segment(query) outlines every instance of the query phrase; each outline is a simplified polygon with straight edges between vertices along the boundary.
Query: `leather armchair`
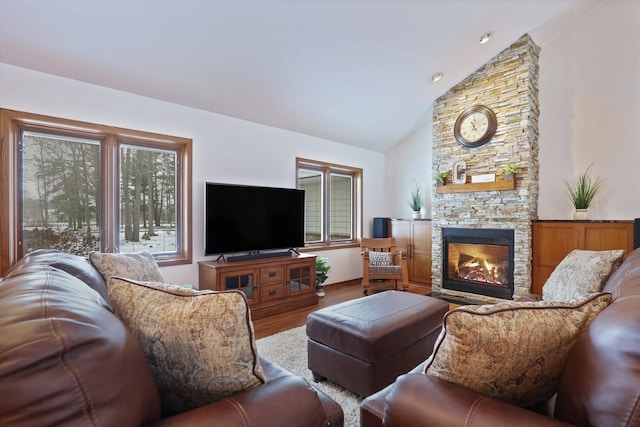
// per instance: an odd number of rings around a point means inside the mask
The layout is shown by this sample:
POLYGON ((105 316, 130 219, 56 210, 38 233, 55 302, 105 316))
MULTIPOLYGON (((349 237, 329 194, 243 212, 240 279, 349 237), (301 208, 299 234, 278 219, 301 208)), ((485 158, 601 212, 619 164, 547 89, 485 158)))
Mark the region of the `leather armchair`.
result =
POLYGON ((569 425, 603 427, 618 426, 640 426, 640 309, 640 249, 635 249, 609 279, 603 290, 613 295, 613 302, 596 317, 587 329, 580 335, 565 364, 556 395, 543 405, 532 408, 523 408, 485 396, 457 385, 424 375, 424 363, 397 379, 395 383, 364 400, 361 405, 361 426, 465 426, 564 426, 569 425))

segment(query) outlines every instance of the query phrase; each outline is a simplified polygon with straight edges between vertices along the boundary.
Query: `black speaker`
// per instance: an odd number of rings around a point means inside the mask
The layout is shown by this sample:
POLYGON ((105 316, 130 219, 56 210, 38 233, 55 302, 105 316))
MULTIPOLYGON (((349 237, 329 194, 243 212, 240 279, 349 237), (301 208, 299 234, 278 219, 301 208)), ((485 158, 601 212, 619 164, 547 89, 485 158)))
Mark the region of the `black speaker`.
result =
POLYGON ((383 238, 390 237, 389 228, 390 218, 378 217, 373 217, 373 238, 383 238))
POLYGON ((633 248, 636 249, 640 246, 640 218, 636 218, 635 220, 634 218, 634 232, 633 230, 634 239, 633 248))

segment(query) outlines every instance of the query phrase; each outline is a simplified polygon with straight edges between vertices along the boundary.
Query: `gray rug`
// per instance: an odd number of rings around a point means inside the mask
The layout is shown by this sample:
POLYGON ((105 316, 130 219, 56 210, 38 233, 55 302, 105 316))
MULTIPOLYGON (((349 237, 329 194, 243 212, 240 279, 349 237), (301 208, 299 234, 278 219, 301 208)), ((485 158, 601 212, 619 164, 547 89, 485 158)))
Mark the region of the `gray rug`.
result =
POLYGON ((359 427, 359 406, 362 399, 359 395, 349 391, 340 386, 329 381, 314 382, 311 372, 307 367, 306 327, 302 326, 257 340, 258 354, 278 364, 294 374, 302 377, 335 400, 343 409, 345 416, 345 427, 359 427))

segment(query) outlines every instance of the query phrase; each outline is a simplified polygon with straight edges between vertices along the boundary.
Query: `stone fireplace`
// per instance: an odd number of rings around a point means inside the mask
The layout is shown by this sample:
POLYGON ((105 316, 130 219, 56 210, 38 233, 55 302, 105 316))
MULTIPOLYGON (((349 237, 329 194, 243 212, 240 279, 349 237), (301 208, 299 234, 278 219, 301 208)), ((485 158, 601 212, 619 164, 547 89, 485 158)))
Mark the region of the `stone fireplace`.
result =
POLYGON ((453 176, 454 164, 465 163, 466 183, 454 185, 449 178, 444 187, 432 186, 432 288, 434 293, 449 297, 491 302, 529 293, 531 282, 531 222, 537 218, 538 190, 538 61, 539 49, 528 35, 524 35, 477 71, 455 86, 434 102, 433 135, 433 174, 443 171, 453 176), (478 104, 487 106, 494 111, 497 119, 497 131, 489 143, 471 148, 458 143, 454 137, 453 130, 456 119, 466 108, 478 104), (508 163, 519 167, 514 186, 498 185, 502 178, 499 170, 508 163), (474 175, 495 175, 496 185, 470 183, 474 175), (476 237, 471 236, 470 241, 458 242, 459 233, 476 229, 476 237), (510 242, 506 244, 483 241, 489 234, 503 240, 507 236, 510 242))
POLYGON ((442 288, 445 289, 505 299, 511 298, 513 294, 514 246, 514 230, 498 229, 443 228, 443 275, 442 288))

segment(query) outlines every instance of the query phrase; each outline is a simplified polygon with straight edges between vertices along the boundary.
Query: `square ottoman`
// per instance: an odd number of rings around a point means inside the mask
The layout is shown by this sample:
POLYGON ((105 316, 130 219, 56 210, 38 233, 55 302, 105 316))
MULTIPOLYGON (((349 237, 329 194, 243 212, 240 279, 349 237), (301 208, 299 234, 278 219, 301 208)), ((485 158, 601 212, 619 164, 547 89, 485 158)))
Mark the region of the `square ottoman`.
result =
POLYGON ((367 396, 392 383, 398 376, 407 372, 429 357, 442 327, 443 316, 449 309, 449 303, 431 297, 400 291, 388 291, 345 302, 313 312, 307 318, 306 327, 308 350, 308 366, 316 380, 328 379, 362 396, 367 396))

